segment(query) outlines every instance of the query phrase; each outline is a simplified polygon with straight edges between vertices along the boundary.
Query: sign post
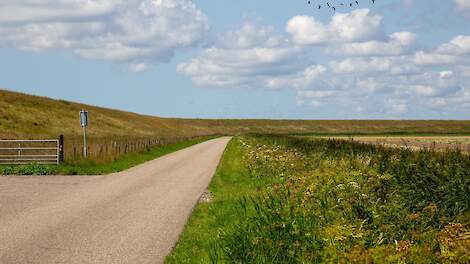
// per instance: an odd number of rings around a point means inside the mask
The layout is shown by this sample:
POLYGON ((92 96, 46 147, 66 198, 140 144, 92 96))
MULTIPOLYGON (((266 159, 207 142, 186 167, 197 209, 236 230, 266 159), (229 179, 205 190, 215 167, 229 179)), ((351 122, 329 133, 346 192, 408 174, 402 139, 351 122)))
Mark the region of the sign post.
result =
POLYGON ((80 123, 83 129, 83 141, 84 139, 83 152, 84 157, 86 160, 88 156, 87 149, 86 130, 86 128, 88 125, 88 112, 85 110, 81 110, 80 113, 80 123))

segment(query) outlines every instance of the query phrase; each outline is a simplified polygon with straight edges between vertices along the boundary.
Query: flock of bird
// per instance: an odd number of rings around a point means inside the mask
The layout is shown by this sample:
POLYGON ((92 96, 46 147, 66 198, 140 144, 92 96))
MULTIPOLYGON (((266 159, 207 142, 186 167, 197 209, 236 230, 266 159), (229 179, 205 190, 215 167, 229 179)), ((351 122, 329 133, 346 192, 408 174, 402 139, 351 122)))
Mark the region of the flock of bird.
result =
MULTIPOLYGON (((335 12, 337 7, 338 6, 334 5, 330 0, 330 2, 326 2, 326 6, 329 8, 333 9, 335 12)), ((349 5, 351 7, 353 7, 353 5, 359 5, 359 0, 357 0, 349 2, 349 5)), ((339 5, 342 6, 347 6, 348 4, 348 3, 340 2, 339 5)), ((321 9, 323 5, 319 3, 317 4, 319 9, 321 9)), ((309 0, 308 3, 310 5, 315 4, 313 3, 314 1, 309 0)), ((371 0, 373 5, 374 4, 376 0, 371 0)))

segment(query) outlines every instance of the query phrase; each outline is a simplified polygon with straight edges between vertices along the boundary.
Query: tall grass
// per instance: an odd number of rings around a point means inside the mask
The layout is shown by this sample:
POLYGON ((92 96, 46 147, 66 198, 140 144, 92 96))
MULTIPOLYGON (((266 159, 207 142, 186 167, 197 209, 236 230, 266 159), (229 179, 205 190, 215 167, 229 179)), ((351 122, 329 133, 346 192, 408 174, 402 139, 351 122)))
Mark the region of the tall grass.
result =
POLYGON ((376 169, 380 175, 389 174, 394 176, 390 179, 402 196, 407 197, 406 204, 410 210, 421 210, 430 203, 436 204, 442 212, 442 216, 452 220, 455 216, 470 210, 470 156, 462 153, 457 150, 449 150, 445 152, 436 152, 429 149, 423 149, 415 152, 409 149, 397 149, 343 140, 320 140, 308 141, 291 137, 270 137, 273 143, 282 143, 308 154, 320 154, 322 158, 349 159, 353 162, 358 160, 367 161, 366 165, 376 169))
POLYGON ((249 203, 242 201, 245 214, 245 219, 232 234, 225 237, 226 246, 224 250, 229 260, 238 263, 278 263, 355 262, 455 262, 464 263, 470 260, 469 212, 470 206, 470 157, 457 151, 437 152, 426 150, 416 151, 388 148, 342 140, 306 140, 293 137, 259 136, 247 143, 247 149, 255 148, 257 152, 248 152, 247 161, 251 166, 251 177, 282 177, 282 183, 267 189, 263 195, 251 197, 249 203), (286 156, 290 151, 297 154, 286 156), (252 211, 246 209, 250 205, 252 211))

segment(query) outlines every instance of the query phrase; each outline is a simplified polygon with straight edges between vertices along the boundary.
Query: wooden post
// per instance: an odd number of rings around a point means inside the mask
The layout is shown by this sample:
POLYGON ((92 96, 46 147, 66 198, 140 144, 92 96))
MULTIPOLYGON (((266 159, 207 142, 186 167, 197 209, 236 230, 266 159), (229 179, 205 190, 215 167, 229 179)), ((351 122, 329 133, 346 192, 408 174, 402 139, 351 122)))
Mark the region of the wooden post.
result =
POLYGON ((63 163, 64 161, 64 137, 63 135, 59 135, 59 144, 58 159, 59 163, 63 163))

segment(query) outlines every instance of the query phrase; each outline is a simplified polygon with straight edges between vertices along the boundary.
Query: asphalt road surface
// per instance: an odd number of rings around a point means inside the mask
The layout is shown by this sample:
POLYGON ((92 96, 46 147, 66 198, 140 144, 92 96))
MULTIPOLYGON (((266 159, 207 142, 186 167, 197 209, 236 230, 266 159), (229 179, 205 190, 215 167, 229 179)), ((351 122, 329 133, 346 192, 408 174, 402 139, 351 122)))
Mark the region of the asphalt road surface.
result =
POLYGON ((0 177, 0 263, 81 263, 161 263, 177 241, 194 206, 212 178, 229 138, 219 138, 202 143, 146 163, 123 172, 104 176, 74 176, 0 177))

